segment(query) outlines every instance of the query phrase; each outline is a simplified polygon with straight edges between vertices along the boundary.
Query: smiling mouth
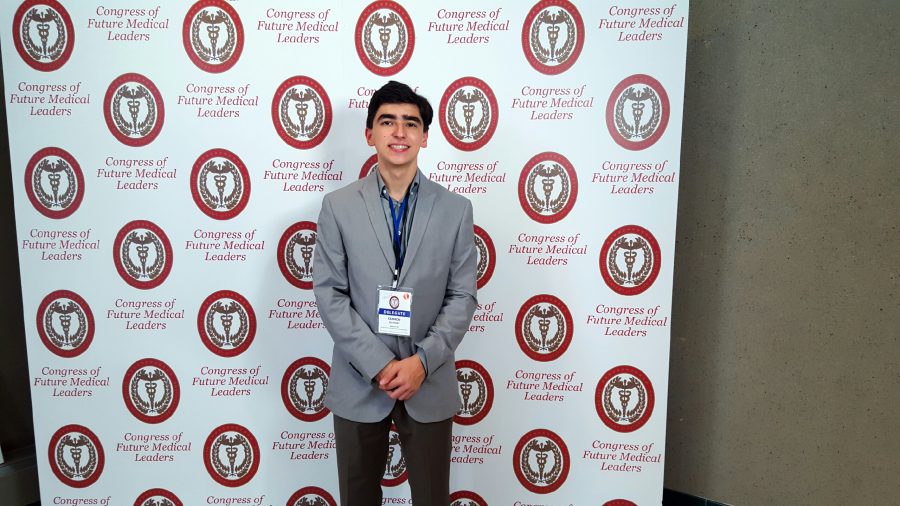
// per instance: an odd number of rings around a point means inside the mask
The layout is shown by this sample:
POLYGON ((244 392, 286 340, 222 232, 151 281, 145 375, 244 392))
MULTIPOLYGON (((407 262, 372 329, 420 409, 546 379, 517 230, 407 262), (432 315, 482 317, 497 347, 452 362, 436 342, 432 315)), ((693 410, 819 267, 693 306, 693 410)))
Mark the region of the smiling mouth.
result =
POLYGON ((409 149, 409 146, 405 145, 393 144, 389 144, 389 148, 395 151, 405 151, 409 149))

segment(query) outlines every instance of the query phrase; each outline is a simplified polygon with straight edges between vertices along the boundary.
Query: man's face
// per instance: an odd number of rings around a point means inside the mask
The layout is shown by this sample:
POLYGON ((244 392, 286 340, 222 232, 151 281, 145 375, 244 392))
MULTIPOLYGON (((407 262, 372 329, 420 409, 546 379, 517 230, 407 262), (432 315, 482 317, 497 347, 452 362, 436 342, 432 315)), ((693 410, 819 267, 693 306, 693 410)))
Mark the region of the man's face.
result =
POLYGON ((418 107, 412 104, 382 104, 376 112, 371 129, 367 128, 365 134, 369 146, 374 146, 378 157, 379 164, 385 168, 415 169, 417 165, 417 156, 420 148, 427 146, 427 137, 418 107))

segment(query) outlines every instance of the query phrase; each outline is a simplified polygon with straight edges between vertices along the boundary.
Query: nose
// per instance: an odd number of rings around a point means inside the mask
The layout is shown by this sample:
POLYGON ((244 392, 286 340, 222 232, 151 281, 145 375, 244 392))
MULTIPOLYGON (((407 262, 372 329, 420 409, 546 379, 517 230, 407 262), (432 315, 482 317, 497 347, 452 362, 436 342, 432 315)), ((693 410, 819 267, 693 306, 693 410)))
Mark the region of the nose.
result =
POLYGON ((395 125, 395 127, 392 133, 393 136, 399 138, 405 138, 406 134, 406 128, 403 123, 398 121, 395 125))

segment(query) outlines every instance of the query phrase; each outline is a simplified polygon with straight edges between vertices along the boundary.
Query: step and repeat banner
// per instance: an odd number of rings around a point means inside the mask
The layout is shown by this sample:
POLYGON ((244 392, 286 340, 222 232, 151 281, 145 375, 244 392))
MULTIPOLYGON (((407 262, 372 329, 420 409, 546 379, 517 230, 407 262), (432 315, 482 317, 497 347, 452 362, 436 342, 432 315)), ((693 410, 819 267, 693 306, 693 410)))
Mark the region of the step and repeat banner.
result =
MULTIPOLYGON (((649 1, 372 1, 207 0, 179 2, 25 0, 5 3, 0 10, 3 69, 41 496, 46 505, 335 505, 338 499, 331 415, 322 403, 328 384, 332 342, 320 319, 311 288, 317 217, 323 195, 369 173, 376 161, 362 134, 371 93, 391 78, 405 82, 432 101, 436 116, 419 162, 424 175, 474 202, 478 259, 478 308, 455 362, 462 408, 454 418, 452 505, 660 505, 662 493, 672 284, 688 3, 649 1)), ((394 432, 383 478, 384 504, 410 504, 406 465, 394 432)))

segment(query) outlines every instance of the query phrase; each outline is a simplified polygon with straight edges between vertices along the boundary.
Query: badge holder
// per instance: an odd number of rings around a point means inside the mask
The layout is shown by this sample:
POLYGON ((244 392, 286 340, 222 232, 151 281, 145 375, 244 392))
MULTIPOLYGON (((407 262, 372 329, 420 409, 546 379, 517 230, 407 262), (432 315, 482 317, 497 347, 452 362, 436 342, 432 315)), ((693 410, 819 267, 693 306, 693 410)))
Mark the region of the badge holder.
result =
POLYGON ((377 310, 378 324, 378 333, 408 338, 411 334, 411 325, 413 289, 405 287, 394 287, 390 285, 378 285, 378 306, 377 310))

